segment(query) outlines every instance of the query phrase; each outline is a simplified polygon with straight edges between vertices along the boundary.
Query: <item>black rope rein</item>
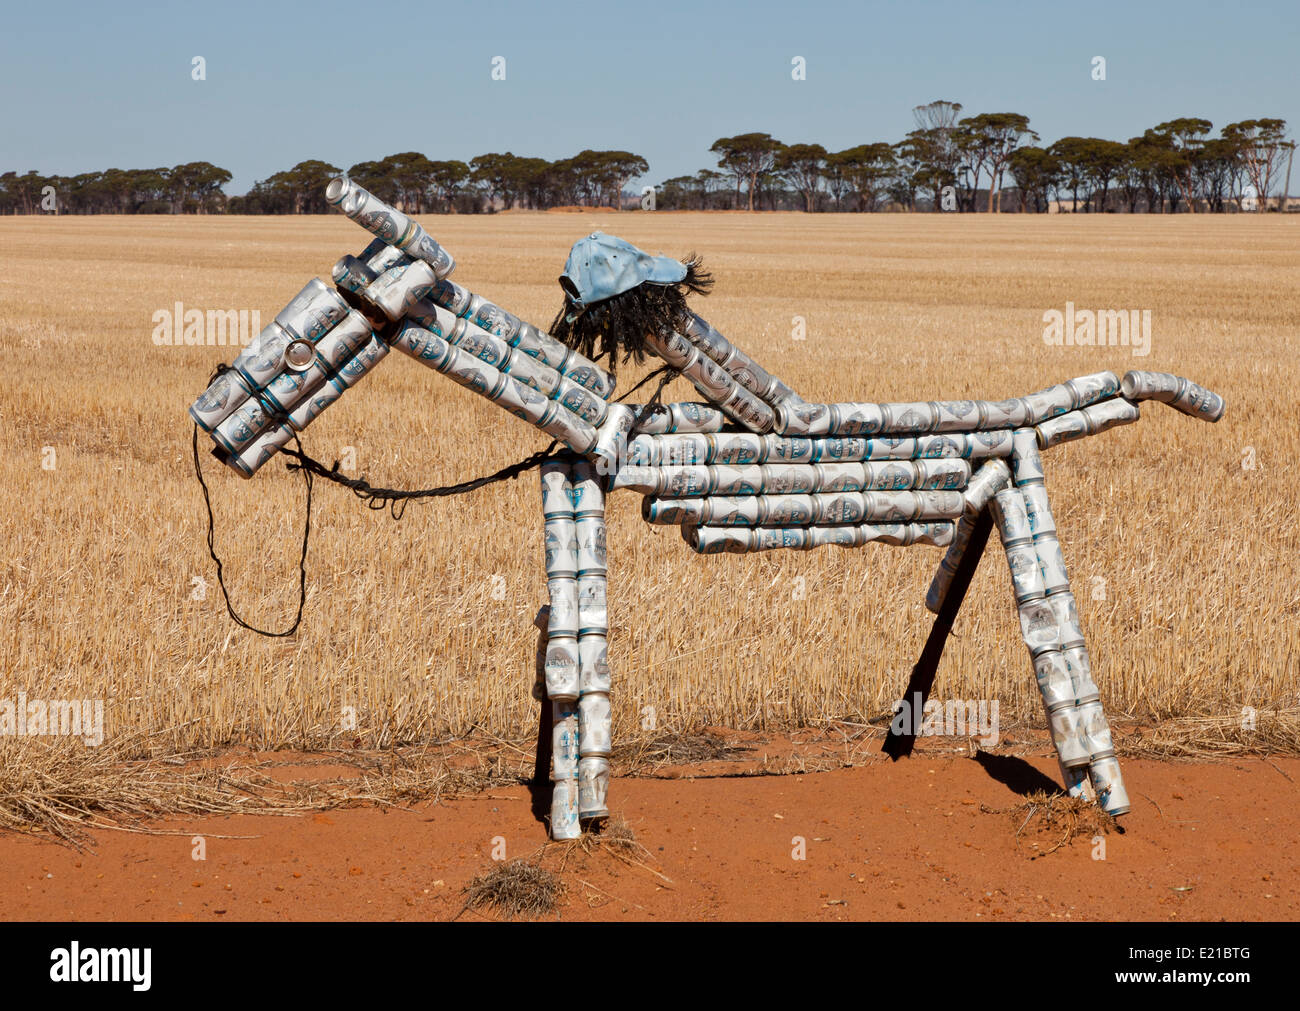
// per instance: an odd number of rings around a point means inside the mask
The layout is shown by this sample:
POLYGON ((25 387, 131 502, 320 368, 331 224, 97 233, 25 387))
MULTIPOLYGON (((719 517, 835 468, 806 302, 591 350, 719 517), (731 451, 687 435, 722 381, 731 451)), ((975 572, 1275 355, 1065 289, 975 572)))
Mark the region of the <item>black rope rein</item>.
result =
MULTIPOLYGON (((241 627, 267 637, 288 637, 296 632, 302 621, 306 595, 306 560, 310 538, 313 479, 318 476, 346 488, 373 510, 387 509, 394 520, 401 520, 410 501, 464 494, 501 481, 513 479, 553 458, 569 453, 567 449, 555 450, 559 440, 553 440, 546 448, 492 474, 454 484, 432 488, 409 490, 373 486, 363 477, 352 479, 340 473, 338 459, 329 468, 305 452, 297 432, 293 433, 296 449, 282 448, 280 454, 294 458, 296 463, 286 462, 286 470, 302 472, 306 488, 306 508, 301 555, 299 561, 299 600, 295 619, 287 630, 279 632, 266 631, 250 624, 241 618, 234 609, 224 580, 223 565, 214 548, 214 518, 207 484, 201 470, 198 447, 198 426, 194 425, 192 445, 195 472, 203 492, 208 518, 207 542, 210 555, 216 566, 217 576, 229 616, 241 627)), ((658 386, 651 397, 635 415, 633 429, 648 410, 659 405, 664 389, 681 372, 672 365, 665 364, 644 377, 614 402, 621 403, 652 380, 659 378, 658 386)), ((214 372, 209 383, 230 367, 221 363, 214 372)))

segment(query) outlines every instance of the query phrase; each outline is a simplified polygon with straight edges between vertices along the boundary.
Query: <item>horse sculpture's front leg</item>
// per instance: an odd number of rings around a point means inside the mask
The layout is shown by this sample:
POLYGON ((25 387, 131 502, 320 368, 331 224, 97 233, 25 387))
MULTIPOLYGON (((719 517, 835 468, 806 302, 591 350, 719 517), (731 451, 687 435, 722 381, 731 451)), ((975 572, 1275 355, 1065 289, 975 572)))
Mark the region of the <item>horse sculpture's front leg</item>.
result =
POLYGON ((1030 653, 1066 789, 1072 796, 1087 796, 1089 776, 1102 809, 1115 816, 1130 810, 1111 735, 1091 673, 1091 666, 1047 496, 1035 429, 1025 428, 1014 432, 1011 464, 1014 486, 997 492, 991 505, 1010 569, 1023 638, 1030 653))
POLYGON ((611 744, 610 671, 607 660, 606 582, 607 571, 604 491, 596 468, 587 460, 571 456, 544 464, 540 471, 545 529, 545 560, 550 604, 544 669, 547 695, 552 707, 552 778, 551 836, 556 839, 574 839, 581 834, 581 822, 607 817, 607 795, 611 744))

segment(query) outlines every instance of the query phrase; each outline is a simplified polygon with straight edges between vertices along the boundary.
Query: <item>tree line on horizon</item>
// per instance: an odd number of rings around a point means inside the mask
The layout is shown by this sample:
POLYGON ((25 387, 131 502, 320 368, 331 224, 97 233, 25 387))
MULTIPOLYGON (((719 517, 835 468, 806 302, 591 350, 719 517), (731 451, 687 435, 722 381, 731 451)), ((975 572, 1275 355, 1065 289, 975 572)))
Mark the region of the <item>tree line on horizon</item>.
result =
MULTIPOLYGON (((1045 212, 1053 205, 1061 211, 1153 213, 1274 209, 1269 199, 1280 182, 1286 196, 1295 144, 1283 119, 1256 119, 1227 124, 1214 136, 1210 120, 1187 117, 1164 122, 1125 142, 1070 135, 1044 147, 1023 113, 984 113, 962 118, 962 104, 940 100, 912 109, 916 127, 897 143, 875 142, 832 153, 819 144, 786 144, 764 132, 720 138, 709 148, 717 167, 666 180, 652 189, 655 208, 833 211, 1045 212)), ((507 152, 480 155, 468 161, 432 160, 415 151, 351 165, 346 174, 382 199, 409 213, 480 213, 513 208, 650 206, 648 193, 626 193, 627 184, 650 171, 646 159, 629 151, 586 151, 554 162, 507 152)), ((149 170, 110 170, 69 177, 0 173, 0 213, 180 213, 303 214, 326 212, 324 184, 342 168, 310 159, 258 182, 244 195, 228 196, 223 191, 232 174, 205 161, 149 170)))

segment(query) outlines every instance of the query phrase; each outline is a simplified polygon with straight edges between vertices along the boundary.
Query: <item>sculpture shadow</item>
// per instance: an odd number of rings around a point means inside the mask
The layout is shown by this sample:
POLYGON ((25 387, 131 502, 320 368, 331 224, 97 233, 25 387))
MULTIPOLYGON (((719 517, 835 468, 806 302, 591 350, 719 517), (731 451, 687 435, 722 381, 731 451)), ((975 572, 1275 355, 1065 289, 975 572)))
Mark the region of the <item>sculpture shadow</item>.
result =
POLYGON ((975 753, 974 759, 990 777, 1006 786, 1018 795, 1025 796, 1038 791, 1044 791, 1050 794, 1060 794, 1064 792, 1059 784, 1021 758, 1013 756, 1001 756, 982 751, 975 753))
POLYGON ((552 749, 550 707, 549 703, 543 703, 540 708, 538 735, 533 779, 527 781, 531 802, 531 812, 538 822, 547 823, 549 819, 551 799, 553 787, 550 776, 551 753, 552 749))

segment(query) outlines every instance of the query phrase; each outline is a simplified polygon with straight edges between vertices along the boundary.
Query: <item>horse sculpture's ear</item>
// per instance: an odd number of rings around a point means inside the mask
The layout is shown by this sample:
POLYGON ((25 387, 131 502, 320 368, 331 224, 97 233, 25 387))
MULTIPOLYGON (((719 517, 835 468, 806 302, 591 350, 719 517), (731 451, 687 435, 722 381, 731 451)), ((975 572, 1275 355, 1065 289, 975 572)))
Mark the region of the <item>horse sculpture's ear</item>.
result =
POLYGON ((565 303, 551 325, 550 333, 563 343, 592 359, 606 355, 608 368, 612 375, 621 361, 643 362, 647 351, 646 336, 665 337, 686 327, 691 313, 686 301, 689 294, 707 295, 714 279, 703 267, 702 260, 693 253, 680 263, 685 272, 680 280, 668 284, 646 280, 623 292, 585 305, 579 301, 578 287, 568 276, 562 277, 560 283, 565 292, 565 303))

